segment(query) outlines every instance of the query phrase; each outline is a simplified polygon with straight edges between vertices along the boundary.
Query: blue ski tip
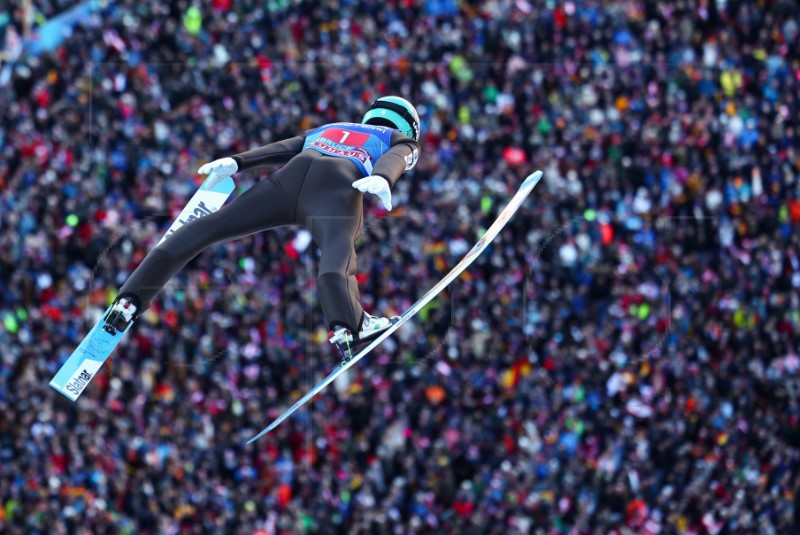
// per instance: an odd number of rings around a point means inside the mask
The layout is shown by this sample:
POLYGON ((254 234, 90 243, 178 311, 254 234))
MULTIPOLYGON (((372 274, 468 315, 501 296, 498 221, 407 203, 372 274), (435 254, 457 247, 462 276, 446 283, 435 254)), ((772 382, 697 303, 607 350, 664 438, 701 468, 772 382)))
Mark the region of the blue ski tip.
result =
POLYGON ((265 435, 270 431, 272 430, 272 427, 268 427, 268 428, 264 430, 249 440, 247 442, 248 445, 251 444, 260 438, 265 435))
POLYGON ((532 184, 536 184, 540 180, 543 175, 543 171, 538 170, 537 171, 528 176, 524 182, 522 183, 521 187, 525 187, 532 184))

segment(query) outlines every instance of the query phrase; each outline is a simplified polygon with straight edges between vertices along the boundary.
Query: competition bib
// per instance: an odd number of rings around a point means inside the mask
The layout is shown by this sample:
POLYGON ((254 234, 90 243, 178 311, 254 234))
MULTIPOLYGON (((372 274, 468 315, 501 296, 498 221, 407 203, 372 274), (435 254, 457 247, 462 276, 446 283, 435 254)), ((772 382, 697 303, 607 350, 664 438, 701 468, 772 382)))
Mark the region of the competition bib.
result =
POLYGON ((392 129, 387 127, 354 123, 332 123, 318 127, 306 136, 303 149, 312 149, 330 156, 349 159, 354 162, 365 177, 372 174, 374 162, 390 148, 392 129))

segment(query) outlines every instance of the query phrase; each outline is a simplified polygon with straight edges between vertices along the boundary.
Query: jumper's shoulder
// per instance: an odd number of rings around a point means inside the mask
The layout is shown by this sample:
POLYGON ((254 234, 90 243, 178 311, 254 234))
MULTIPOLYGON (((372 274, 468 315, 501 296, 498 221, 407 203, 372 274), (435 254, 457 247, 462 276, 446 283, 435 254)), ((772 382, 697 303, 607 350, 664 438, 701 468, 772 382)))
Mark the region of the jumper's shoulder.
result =
POLYGON ((420 150, 420 143, 412 138, 407 136, 398 130, 393 130, 390 143, 392 147, 393 146, 404 144, 409 146, 413 149, 420 150))

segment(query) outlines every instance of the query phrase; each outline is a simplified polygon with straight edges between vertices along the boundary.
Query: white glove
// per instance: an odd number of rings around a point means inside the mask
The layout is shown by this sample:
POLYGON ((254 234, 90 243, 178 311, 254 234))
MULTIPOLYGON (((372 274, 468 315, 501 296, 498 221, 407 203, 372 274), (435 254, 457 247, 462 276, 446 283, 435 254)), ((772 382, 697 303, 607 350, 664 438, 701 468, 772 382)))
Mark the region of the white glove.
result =
POLYGON ((371 175, 353 182, 352 186, 363 193, 368 192, 377 196, 381 201, 384 207, 387 211, 391 211, 392 207, 392 197, 389 182, 384 178, 377 175, 371 175))
POLYGON ((228 177, 238 171, 238 166, 236 162, 233 158, 227 157, 225 158, 221 158, 205 164, 198 169, 198 174, 209 174, 213 172, 223 177, 228 177))

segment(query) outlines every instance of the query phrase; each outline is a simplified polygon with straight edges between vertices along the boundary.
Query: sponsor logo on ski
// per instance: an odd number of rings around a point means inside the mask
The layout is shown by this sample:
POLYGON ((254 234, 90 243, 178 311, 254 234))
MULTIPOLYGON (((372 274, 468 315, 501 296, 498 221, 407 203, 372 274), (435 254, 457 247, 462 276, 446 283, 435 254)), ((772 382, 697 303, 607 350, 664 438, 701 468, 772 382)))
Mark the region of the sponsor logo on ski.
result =
POLYGON ((212 214, 215 210, 211 209, 207 207, 204 201, 201 201, 193 211, 191 216, 190 214, 186 219, 178 219, 175 223, 180 223, 180 225, 175 228, 170 229, 166 236, 171 236, 177 229, 190 222, 199 218, 212 214))
POLYGON ((86 387, 93 376, 87 369, 83 369, 78 375, 73 377, 65 386, 66 390, 76 395, 76 396, 80 394, 85 387, 86 387))

